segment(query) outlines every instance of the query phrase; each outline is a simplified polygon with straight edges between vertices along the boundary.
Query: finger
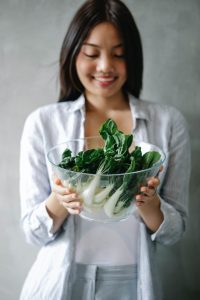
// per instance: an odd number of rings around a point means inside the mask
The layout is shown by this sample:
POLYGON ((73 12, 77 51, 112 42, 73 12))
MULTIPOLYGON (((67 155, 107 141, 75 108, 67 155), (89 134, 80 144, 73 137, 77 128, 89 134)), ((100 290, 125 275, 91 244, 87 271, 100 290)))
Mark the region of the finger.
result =
POLYGON ((80 200, 78 196, 76 195, 78 194, 72 193, 68 194, 64 194, 56 193, 56 196, 58 200, 62 202, 66 202, 67 203, 75 200, 80 202, 80 200))
POLYGON ((137 201, 136 204, 136 206, 140 207, 144 205, 144 202, 142 201, 137 201))
POLYGON ((136 202, 143 202, 143 203, 147 200, 147 196, 146 196, 143 194, 138 194, 137 196, 136 194, 135 200, 136 198, 136 202))
POLYGON ((68 190, 72 191, 70 192, 75 192, 75 190, 71 183, 67 180, 63 180, 62 183, 62 185, 66 188, 68 188, 68 190))
POLYGON ((159 171, 159 173, 163 171, 164 170, 164 166, 162 164, 159 171))
POLYGON ((58 192, 62 194, 67 194, 76 192, 75 191, 75 190, 72 186, 71 184, 67 184, 66 186, 65 181, 60 180, 58 177, 56 179, 55 177, 54 183, 53 190, 58 192))
POLYGON ((80 201, 73 201, 69 202, 64 202, 62 203, 65 208, 77 209, 81 209, 82 207, 82 203, 81 205, 80 201))
POLYGON ((59 177, 55 174, 57 173, 53 173, 51 177, 53 181, 58 180, 60 181, 59 177))
POLYGON ((65 188, 60 185, 55 184, 52 188, 52 191, 57 194, 64 195, 70 194, 69 193, 69 191, 65 188))
POLYGON ((163 171, 164 167, 165 166, 161 165, 160 168, 157 173, 154 177, 159 177, 159 174, 163 171))
POLYGON ((144 195, 148 196, 149 187, 148 189, 146 186, 142 186, 140 189, 140 192, 144 195))
POLYGON ((147 186, 150 188, 152 188, 156 189, 160 183, 160 181, 158 177, 154 177, 150 178, 147 182, 147 186))
POLYGON ((73 215, 75 215, 80 214, 81 210, 80 208, 75 209, 67 208, 66 208, 69 213, 73 215))
POLYGON ((57 185, 61 185, 61 180, 59 178, 55 177, 54 179, 54 183, 57 185))
POLYGON ((137 207, 138 206, 139 207, 144 205, 145 201, 144 200, 144 196, 140 194, 138 194, 137 196, 136 194, 135 201, 136 199, 135 203, 137 207))
POLYGON ((71 194, 72 192, 70 189, 63 186, 61 181, 59 180, 61 179, 57 179, 61 182, 59 183, 58 181, 58 185, 56 182, 53 186, 52 191, 56 193, 58 193, 62 195, 71 194))
POLYGON ((151 187, 143 187, 145 186, 141 187, 140 192, 141 190, 142 195, 149 197, 153 196, 155 193, 155 188, 151 187))

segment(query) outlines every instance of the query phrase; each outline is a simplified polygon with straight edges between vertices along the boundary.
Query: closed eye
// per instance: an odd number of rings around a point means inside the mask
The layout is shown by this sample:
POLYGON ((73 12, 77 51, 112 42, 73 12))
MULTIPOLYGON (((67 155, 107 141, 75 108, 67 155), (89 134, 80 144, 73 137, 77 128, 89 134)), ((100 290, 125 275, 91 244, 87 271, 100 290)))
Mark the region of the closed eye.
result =
POLYGON ((99 56, 97 54, 93 54, 91 55, 84 53, 85 56, 91 58, 97 58, 99 56))
POLYGON ((117 58, 124 58, 124 54, 115 54, 114 56, 117 58))
MULTIPOLYGON (((93 59, 98 57, 98 54, 90 54, 84 53, 85 56, 89 58, 93 59)), ((115 54, 113 55, 115 58, 124 59, 124 54, 115 54)))

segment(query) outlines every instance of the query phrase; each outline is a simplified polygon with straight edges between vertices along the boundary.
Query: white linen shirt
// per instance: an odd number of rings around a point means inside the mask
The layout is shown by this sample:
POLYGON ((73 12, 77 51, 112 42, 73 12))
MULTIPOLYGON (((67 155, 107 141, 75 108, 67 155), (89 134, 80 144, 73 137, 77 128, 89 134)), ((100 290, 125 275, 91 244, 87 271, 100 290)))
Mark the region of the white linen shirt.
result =
MULTIPOLYGON (((21 140, 20 169, 21 224, 28 242, 42 246, 24 284, 20 300, 68 300, 68 280, 75 252, 75 238, 76 216, 70 215, 59 232, 55 234, 51 233, 52 221, 45 208, 45 200, 51 192, 52 178, 52 170, 47 158, 47 151, 55 145, 70 139, 84 137, 85 103, 83 94, 76 101, 72 101, 52 104, 42 107, 30 114, 26 120, 21 140)), ((138 300, 160 300, 161 297, 157 283, 155 267, 155 251, 157 242, 166 245, 173 244, 179 240, 185 230, 188 205, 187 207, 189 188, 190 164, 190 148, 189 137, 186 123, 181 113, 174 107, 138 100, 129 94, 129 101, 134 125, 133 134, 136 142, 142 141, 154 144, 161 148, 166 154, 164 169, 160 176, 161 183, 158 190, 161 202, 161 209, 164 215, 164 220, 157 231, 152 235, 138 215, 139 223, 138 293, 138 300)))

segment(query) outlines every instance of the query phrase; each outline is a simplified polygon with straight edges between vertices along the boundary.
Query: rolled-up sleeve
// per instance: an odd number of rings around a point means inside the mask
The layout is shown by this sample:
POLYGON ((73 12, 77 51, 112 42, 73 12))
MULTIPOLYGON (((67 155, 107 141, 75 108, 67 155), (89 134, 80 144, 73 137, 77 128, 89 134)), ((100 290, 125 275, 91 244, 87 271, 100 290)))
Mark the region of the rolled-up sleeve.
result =
POLYGON ((167 154, 167 164, 165 173, 160 191, 161 209, 165 219, 156 232, 151 235, 151 239, 162 244, 168 245, 176 243, 182 236, 185 231, 187 222, 188 212, 189 185, 190 179, 191 160, 190 141, 188 131, 188 127, 182 114, 172 107, 171 116, 171 123, 169 143, 169 151, 167 154))
POLYGON ((54 239, 56 235, 51 232, 53 221, 48 214, 46 209, 45 202, 51 191, 44 150, 44 146, 43 133, 40 124, 41 120, 39 110, 37 110, 28 117, 25 123, 22 135, 20 147, 20 188, 21 210, 21 227, 22 227, 28 242, 39 245, 43 245, 54 239))

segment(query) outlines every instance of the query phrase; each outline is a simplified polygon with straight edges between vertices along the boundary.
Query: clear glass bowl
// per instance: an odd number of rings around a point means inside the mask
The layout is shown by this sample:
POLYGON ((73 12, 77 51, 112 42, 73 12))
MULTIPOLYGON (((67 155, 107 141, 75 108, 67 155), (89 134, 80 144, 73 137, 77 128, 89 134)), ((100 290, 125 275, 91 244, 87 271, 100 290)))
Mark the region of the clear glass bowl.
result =
POLYGON ((132 151, 136 145, 141 147, 142 154, 143 154, 149 151, 158 151, 161 155, 160 160, 151 168, 130 173, 112 174, 92 174, 76 172, 59 167, 58 165, 61 161, 64 150, 68 147, 72 152, 72 156, 76 155, 81 151, 100 147, 101 149, 104 145, 104 142, 102 138, 96 137, 92 137, 88 138, 71 140, 55 146, 49 150, 47 156, 55 174, 61 179, 63 185, 67 187, 72 187, 80 196, 83 202, 83 208, 80 214, 80 216, 86 219, 95 221, 104 222, 103 223, 120 221, 128 218, 133 213, 135 208, 134 203, 134 196, 139 193, 141 185, 145 185, 148 179, 149 178, 158 174, 159 170, 165 159, 165 155, 161 149, 154 145, 145 142, 133 144, 130 148, 132 151), (129 183, 128 187, 124 190, 119 190, 113 189, 114 186, 120 187, 126 175, 129 183), (113 210, 114 204, 118 198, 117 195, 127 200, 125 207, 121 207, 123 202, 118 202, 119 205, 113 210), (110 199, 112 196, 112 202, 110 199))

